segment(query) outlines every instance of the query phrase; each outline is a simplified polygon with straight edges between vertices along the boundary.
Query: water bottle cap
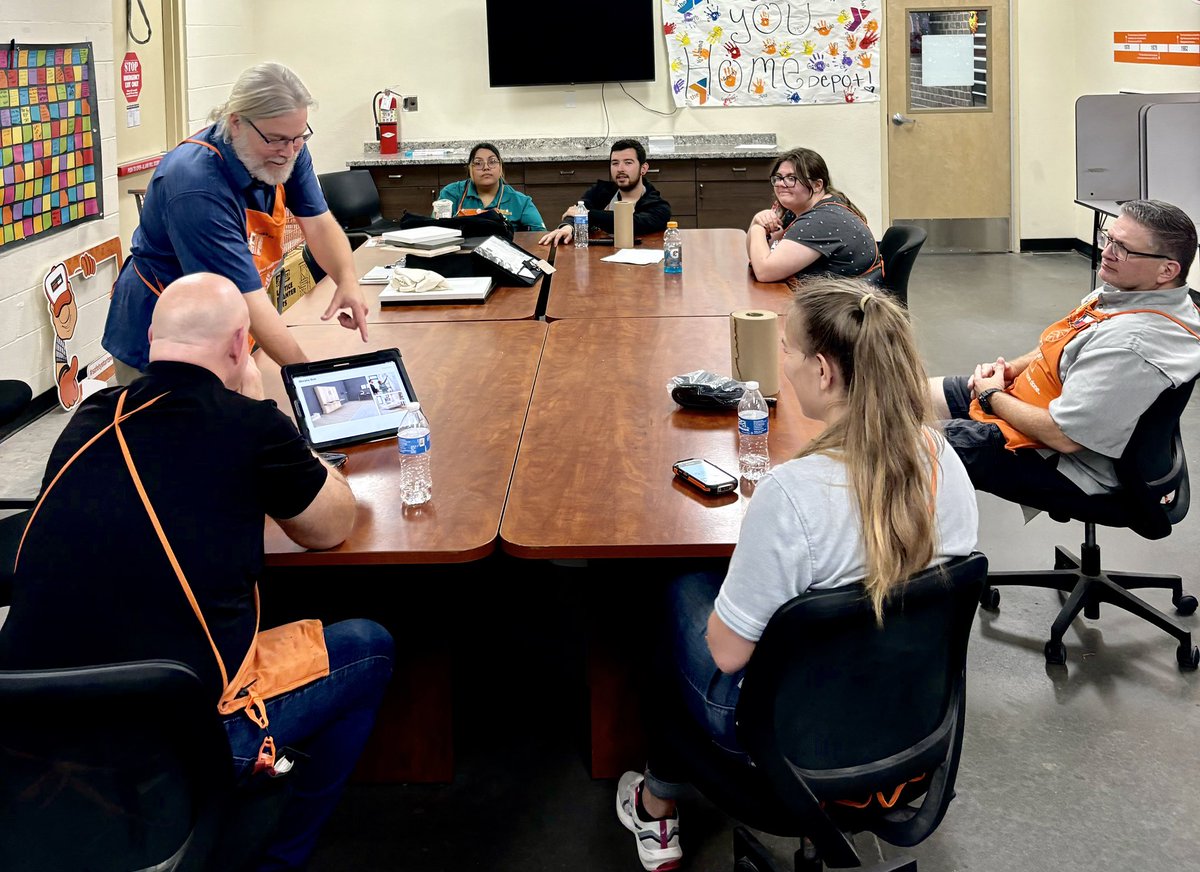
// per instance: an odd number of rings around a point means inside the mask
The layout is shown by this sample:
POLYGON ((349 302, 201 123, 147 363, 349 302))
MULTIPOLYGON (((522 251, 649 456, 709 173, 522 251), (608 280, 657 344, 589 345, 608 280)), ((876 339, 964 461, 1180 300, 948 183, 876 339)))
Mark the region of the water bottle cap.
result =
POLYGON ((668 229, 678 229, 678 222, 673 220, 667 222, 668 229))
POLYGON ((405 407, 407 411, 419 411, 421 407, 419 402, 413 401, 407 403, 405 407))
POLYGON ((755 391, 759 390, 759 381, 746 381, 745 384, 745 389, 749 391, 755 391))

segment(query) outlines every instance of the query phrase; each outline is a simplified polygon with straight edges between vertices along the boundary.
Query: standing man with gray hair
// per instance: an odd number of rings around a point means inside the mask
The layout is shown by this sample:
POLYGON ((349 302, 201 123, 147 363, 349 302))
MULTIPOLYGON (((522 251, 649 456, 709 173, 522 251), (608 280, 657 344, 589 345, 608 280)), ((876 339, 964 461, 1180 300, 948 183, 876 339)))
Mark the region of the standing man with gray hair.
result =
POLYGON ((296 74, 282 64, 262 63, 243 71, 234 85, 229 100, 209 117, 215 123, 183 141, 163 158, 147 188, 140 224, 133 234, 130 253, 115 284, 102 343, 116 360, 118 380, 128 384, 148 363, 149 344, 147 332, 160 291, 183 275, 205 271, 228 277, 243 294, 251 315, 251 334, 273 360, 282 365, 307 360, 264 290, 282 259, 286 207, 297 219, 313 257, 338 285, 324 317, 367 336, 367 308, 359 288, 348 239, 330 212, 320 189, 306 143, 313 134, 307 115, 315 100, 296 74))
POLYGON ((976 488, 1036 508, 1049 508, 1061 497, 1104 494, 1120 489, 1115 467, 1143 413, 1164 391, 1192 380, 1200 371, 1200 313, 1192 301, 1186 279, 1197 252, 1197 231, 1191 219, 1178 207, 1161 201, 1135 200, 1123 203, 1119 217, 1099 237, 1101 265, 1098 275, 1103 284, 1070 313, 1044 330, 1037 348, 1015 359, 1000 358, 977 365, 973 374, 930 379, 934 416, 945 420, 945 436, 963 461, 976 488))

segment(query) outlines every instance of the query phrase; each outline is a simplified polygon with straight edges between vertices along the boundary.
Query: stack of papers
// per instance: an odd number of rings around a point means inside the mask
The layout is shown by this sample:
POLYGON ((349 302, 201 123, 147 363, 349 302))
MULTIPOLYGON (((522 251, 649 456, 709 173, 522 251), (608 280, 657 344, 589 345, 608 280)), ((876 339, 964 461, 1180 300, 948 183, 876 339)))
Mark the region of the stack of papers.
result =
POLYGON ((405 230, 389 231, 382 234, 384 240, 393 244, 423 248, 432 248, 461 243, 463 238, 462 230, 438 226, 427 226, 405 230))
POLYGON ((465 302, 484 302, 490 295, 494 287, 494 281, 489 275, 479 277, 451 277, 444 280, 451 287, 442 289, 416 292, 404 292, 396 290, 389 286, 382 290, 379 297, 381 304, 446 303, 465 302))

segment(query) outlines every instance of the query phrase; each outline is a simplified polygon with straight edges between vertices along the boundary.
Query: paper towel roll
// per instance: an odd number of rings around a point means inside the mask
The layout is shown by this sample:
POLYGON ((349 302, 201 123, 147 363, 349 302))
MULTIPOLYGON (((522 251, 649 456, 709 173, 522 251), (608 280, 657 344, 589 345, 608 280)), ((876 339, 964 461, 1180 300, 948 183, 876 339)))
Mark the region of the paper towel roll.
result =
POLYGON ((762 394, 772 396, 779 393, 779 338, 777 330, 778 316, 774 312, 762 310, 740 310, 730 313, 730 325, 732 376, 743 381, 758 380, 762 394))
POLYGON ((614 222, 614 244, 616 248, 634 248, 633 222, 634 202, 630 200, 619 200, 613 204, 614 222))

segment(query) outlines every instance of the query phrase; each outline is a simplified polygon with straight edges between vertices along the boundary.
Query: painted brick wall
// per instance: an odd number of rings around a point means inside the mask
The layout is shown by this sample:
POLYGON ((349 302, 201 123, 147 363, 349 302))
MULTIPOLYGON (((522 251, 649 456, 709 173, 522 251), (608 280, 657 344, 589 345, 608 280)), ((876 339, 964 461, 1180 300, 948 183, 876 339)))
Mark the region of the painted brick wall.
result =
POLYGON ((265 59, 256 53, 255 30, 250 5, 239 0, 186 0, 185 12, 187 51, 188 131, 193 132, 207 125, 209 112, 227 99, 232 85, 242 70, 265 59))
MULTIPOLYGON (((93 42, 100 128, 105 217, 0 254, 0 378, 20 379, 30 384, 36 395, 53 387, 53 336, 42 288, 43 277, 55 262, 119 233, 114 102, 113 19, 111 0, 43 0, 38 3, 0 0, 0 21, 5 22, 5 40, 14 38, 20 43, 93 42)), ((71 347, 84 366, 102 353, 99 342, 107 311, 109 291, 116 271, 107 267, 79 289, 78 300, 80 308, 79 321, 71 347)))

